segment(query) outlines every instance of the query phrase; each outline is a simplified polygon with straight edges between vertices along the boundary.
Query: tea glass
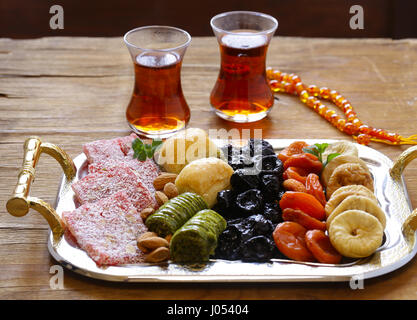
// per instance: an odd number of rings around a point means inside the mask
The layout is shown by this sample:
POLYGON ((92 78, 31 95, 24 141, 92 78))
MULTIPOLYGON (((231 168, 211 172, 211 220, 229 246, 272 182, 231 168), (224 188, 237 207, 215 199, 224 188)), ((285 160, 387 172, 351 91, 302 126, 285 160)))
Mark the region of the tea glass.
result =
POLYGON ((134 64, 135 78, 133 93, 126 111, 126 117, 129 125, 137 134, 151 138, 165 138, 186 127, 190 118, 190 110, 183 94, 181 83, 181 66, 185 52, 191 41, 191 36, 185 31, 178 28, 167 26, 146 26, 133 29, 125 34, 124 41, 129 51, 134 64))
POLYGON ((210 97, 210 102, 215 113, 223 119, 241 123, 257 121, 265 117, 270 111, 274 103, 274 98, 267 81, 266 74, 266 56, 269 43, 278 26, 278 22, 274 17, 262 13, 247 11, 233 11, 219 14, 213 17, 210 22, 212 28, 220 47, 221 60, 220 71, 210 97))

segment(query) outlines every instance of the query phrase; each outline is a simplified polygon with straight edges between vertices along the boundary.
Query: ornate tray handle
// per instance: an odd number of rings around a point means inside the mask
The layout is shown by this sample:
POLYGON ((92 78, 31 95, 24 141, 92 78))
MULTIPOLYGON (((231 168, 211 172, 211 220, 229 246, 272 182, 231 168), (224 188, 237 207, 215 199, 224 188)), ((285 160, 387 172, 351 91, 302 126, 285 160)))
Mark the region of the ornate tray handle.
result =
MULTIPOLYGON (((417 158, 417 146, 409 148, 403 152, 395 162, 393 166, 390 171, 390 175, 395 181, 400 182, 402 177, 402 174, 407 165, 414 159, 417 158)), ((403 224, 402 229, 405 234, 414 233, 417 229, 417 209, 415 209, 406 219, 403 224)))
POLYGON ((52 206, 46 202, 38 198, 29 196, 29 192, 31 184, 35 176, 35 168, 41 153, 45 153, 56 159, 60 164, 65 174, 68 181, 72 180, 76 174, 76 169, 72 160, 67 153, 57 146, 52 144, 42 142, 40 138, 36 137, 29 137, 24 144, 24 157, 21 171, 18 176, 18 181, 13 194, 6 204, 7 211, 12 215, 17 217, 21 217, 27 214, 31 208, 39 212, 47 221, 53 233, 55 242, 59 240, 65 229, 63 222, 52 206))

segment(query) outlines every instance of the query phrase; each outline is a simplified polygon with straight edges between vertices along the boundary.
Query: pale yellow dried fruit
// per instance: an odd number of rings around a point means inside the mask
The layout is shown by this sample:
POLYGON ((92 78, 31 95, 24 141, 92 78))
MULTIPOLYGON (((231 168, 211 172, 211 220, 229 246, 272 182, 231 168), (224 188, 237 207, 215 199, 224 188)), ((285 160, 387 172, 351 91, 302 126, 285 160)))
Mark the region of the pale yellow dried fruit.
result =
POLYGON ((328 155, 334 153, 338 153, 341 155, 349 155, 353 156, 358 157, 358 150, 355 143, 354 143, 347 141, 339 141, 334 143, 333 143, 328 146, 323 153, 323 159, 326 160, 328 155))
POLYGON ((380 246, 383 240, 383 228, 379 220, 370 214, 360 210, 348 210, 335 217, 328 230, 330 240, 334 248, 341 254, 346 257, 357 258, 361 258, 369 256, 375 252, 380 246))
POLYGON ((367 197, 373 201, 378 204, 377 198, 372 191, 362 185, 347 185, 349 186, 344 186, 334 191, 332 195, 325 205, 325 210, 327 218, 337 206, 347 197, 353 195, 357 195, 367 197))
POLYGON ((346 163, 338 166, 333 172, 326 189, 326 195, 328 200, 334 192, 341 187, 348 185, 362 185, 366 187, 373 192, 374 190, 373 184, 373 180, 368 170, 367 170, 361 165, 357 163, 346 163))
POLYGON ((216 204, 218 192, 230 188, 230 179, 234 171, 230 165, 220 159, 214 158, 206 158, 193 161, 184 168, 178 176, 175 183, 180 194, 186 192, 192 192, 202 196, 209 208, 216 204))
POLYGON ((366 212, 376 217, 381 224, 384 229, 386 225, 386 219, 385 214, 381 208, 372 200, 366 197, 356 195, 352 195, 345 198, 333 211, 327 219, 326 223, 328 229, 332 222, 337 216, 345 211, 350 210, 361 210, 366 212))
POLYGON ((365 162, 356 156, 350 155, 340 155, 331 160, 324 168, 321 174, 321 181, 324 187, 327 187, 330 178, 335 169, 339 166, 343 164, 350 163, 357 163, 361 165, 365 170, 369 171, 367 166, 365 162))
POLYGON ((184 167, 191 162, 198 159, 211 157, 224 158, 222 151, 217 146, 209 137, 205 130, 198 128, 188 128, 181 131, 164 141, 161 147, 157 152, 155 156, 156 162, 167 172, 179 174, 184 167))

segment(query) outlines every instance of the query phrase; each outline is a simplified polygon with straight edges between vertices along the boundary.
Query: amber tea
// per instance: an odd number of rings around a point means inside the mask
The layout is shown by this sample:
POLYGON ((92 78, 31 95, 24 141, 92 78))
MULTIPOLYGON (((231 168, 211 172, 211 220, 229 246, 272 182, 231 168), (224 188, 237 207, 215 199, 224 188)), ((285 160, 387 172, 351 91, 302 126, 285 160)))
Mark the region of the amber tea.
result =
POLYGON ((269 43, 278 25, 277 20, 269 15, 248 11, 233 11, 217 15, 211 19, 211 26, 217 38, 220 49, 221 62, 218 78, 211 92, 210 101, 213 109, 217 115, 224 119, 235 122, 251 122, 260 120, 268 114, 274 104, 274 98, 266 78, 266 56, 269 43))
POLYGON ((268 41, 267 37, 263 35, 248 35, 248 31, 242 31, 242 35, 236 34, 223 36, 220 41, 221 63, 220 72, 216 83, 212 91, 211 98, 211 105, 226 115, 231 116, 241 115, 249 117, 256 114, 267 112, 274 102, 273 95, 270 90, 266 79, 265 64, 268 41))
POLYGON ((126 110, 126 116, 129 126, 138 134, 151 138, 166 138, 187 126, 190 118, 190 111, 182 91, 181 82, 181 65, 186 50, 191 40, 191 36, 185 31, 174 27, 164 26, 146 26, 131 30, 125 35, 124 40, 131 55, 134 64, 135 80, 132 96, 126 110))
POLYGON ((177 131, 185 127, 190 118, 190 112, 182 91, 180 78, 181 60, 179 56, 174 53, 160 52, 153 52, 151 53, 144 53, 137 56, 134 66, 135 70, 135 83, 132 97, 126 112, 126 116, 129 123, 140 131, 151 133, 156 132, 177 131))

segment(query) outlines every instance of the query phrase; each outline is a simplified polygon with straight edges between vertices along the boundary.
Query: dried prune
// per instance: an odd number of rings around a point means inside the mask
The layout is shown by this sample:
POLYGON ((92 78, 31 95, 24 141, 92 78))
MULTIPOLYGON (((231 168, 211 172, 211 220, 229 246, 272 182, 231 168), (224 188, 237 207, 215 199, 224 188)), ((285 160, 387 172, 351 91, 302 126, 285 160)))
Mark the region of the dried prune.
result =
POLYGON ((272 254, 272 258, 277 259, 287 259, 288 261, 288 258, 280 252, 273 241, 271 239, 271 242, 273 242, 272 254))
POLYGON ((257 189, 259 186, 259 177, 256 175, 248 175, 246 171, 243 169, 237 169, 232 175, 230 179, 230 184, 231 182, 232 187, 235 191, 240 192, 245 191, 251 189, 257 189))
POLYGON ((245 221, 245 218, 241 217, 237 218, 236 218, 228 220, 227 224, 229 225, 227 226, 231 226, 231 225, 235 226, 239 229, 242 222, 245 221))
POLYGON ((241 233, 236 226, 228 224, 226 230, 219 236, 218 241, 217 247, 215 253, 215 257, 220 259, 235 260, 240 259, 241 235, 241 233))
POLYGON ((283 221, 281 211, 279 210, 277 210, 271 207, 266 207, 264 210, 263 214, 265 218, 269 220, 275 226, 279 223, 283 221))
POLYGON ((268 202, 268 201, 264 203, 264 207, 265 209, 269 208, 273 209, 277 211, 281 211, 280 210, 279 202, 277 201, 272 201, 268 202))
POLYGON ((231 216, 233 215, 231 211, 235 210, 235 204, 236 196, 234 191, 232 190, 221 190, 217 195, 217 201, 216 208, 220 211, 226 215, 223 216, 231 216), (228 210, 232 214, 227 214, 228 210))
POLYGON ((271 259, 273 255, 273 247, 271 243, 273 241, 264 236, 255 236, 242 243, 241 249, 240 249, 243 261, 247 261, 258 262, 267 261, 271 259))
POLYGON ((228 145, 223 146, 220 148, 223 153, 226 159, 227 157, 228 161, 228 163, 231 159, 233 154, 234 147, 230 144, 226 144, 228 145))
POLYGON ((278 178, 282 179, 283 169, 283 165, 281 161, 275 156, 270 156, 266 157, 263 157, 262 165, 263 167, 261 172, 260 173, 261 176, 267 174, 273 174, 277 176, 278 178))
POLYGON ((256 235, 264 235, 266 236, 271 235, 274 229, 274 226, 270 220, 265 217, 261 214, 257 214, 259 215, 253 215, 248 217, 247 219, 251 225, 251 227, 254 231, 255 236, 256 235))
POLYGON ((257 155, 264 155, 262 156, 271 155, 275 155, 274 149, 270 143, 264 140, 254 139, 249 139, 248 141, 248 145, 252 156, 257 155))
POLYGON ((250 145, 247 145, 243 146, 240 150, 242 155, 246 157, 253 157, 254 155, 251 151, 250 147, 248 146, 250 145))
POLYGON ((269 155, 267 156, 263 156, 262 159, 262 169, 267 171, 272 170, 277 166, 277 157, 274 155, 269 155))
POLYGON ((278 198, 279 190, 280 192, 281 183, 280 179, 275 175, 271 174, 264 174, 266 175, 262 175, 260 179, 261 181, 260 187, 263 193, 264 198, 270 200, 275 200, 278 198))
POLYGON ((285 193, 285 190, 282 188, 281 192, 280 190, 278 194, 278 199, 277 199, 279 202, 285 193))
POLYGON ((283 221, 282 214, 281 210, 276 210, 272 208, 266 208, 264 211, 263 215, 264 215, 266 219, 270 220, 273 224, 275 226, 279 223, 283 221))
POLYGON ((241 163, 244 168, 253 167, 255 163, 254 158, 250 156, 247 156, 243 154, 241 155, 240 156, 240 161, 241 163))
POLYGON ((239 194, 236 199, 236 206, 240 212, 244 215, 250 215, 260 213, 263 207, 263 199, 261 191, 256 189, 251 189, 239 194))
POLYGON ((229 160, 228 158, 228 163, 235 171, 239 169, 244 168, 244 164, 241 160, 241 156, 239 155, 233 155, 229 160))

